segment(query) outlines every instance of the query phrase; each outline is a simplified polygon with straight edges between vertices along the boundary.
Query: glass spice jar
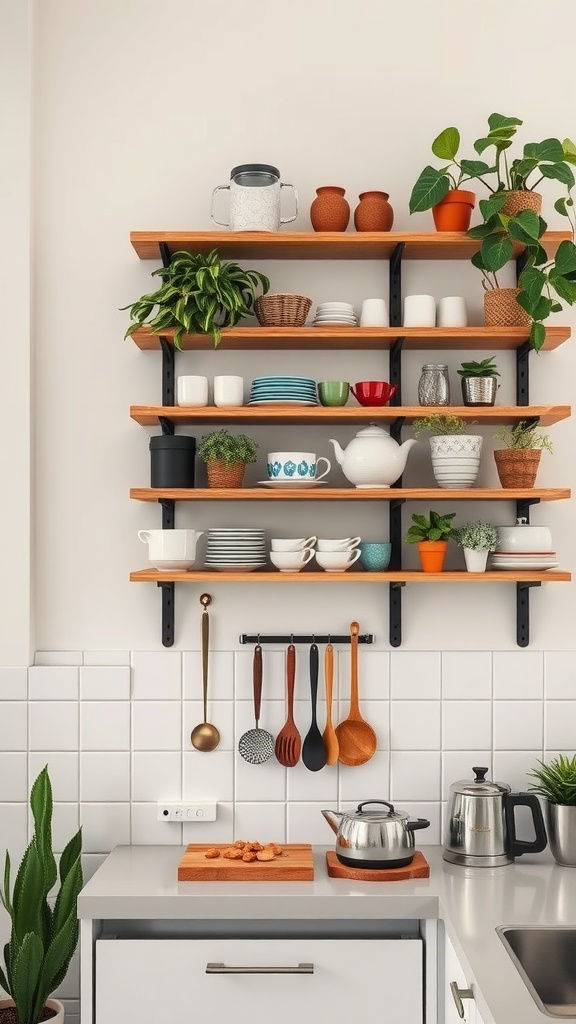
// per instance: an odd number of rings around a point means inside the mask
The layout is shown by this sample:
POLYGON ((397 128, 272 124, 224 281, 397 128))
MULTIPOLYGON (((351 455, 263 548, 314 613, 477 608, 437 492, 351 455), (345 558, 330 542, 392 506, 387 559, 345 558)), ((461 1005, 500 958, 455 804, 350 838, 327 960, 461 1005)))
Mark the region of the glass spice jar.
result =
POLYGON ((422 371, 418 386, 418 398, 420 406, 448 406, 450 402, 450 384, 448 374, 448 368, 446 364, 426 364, 422 366, 422 371))

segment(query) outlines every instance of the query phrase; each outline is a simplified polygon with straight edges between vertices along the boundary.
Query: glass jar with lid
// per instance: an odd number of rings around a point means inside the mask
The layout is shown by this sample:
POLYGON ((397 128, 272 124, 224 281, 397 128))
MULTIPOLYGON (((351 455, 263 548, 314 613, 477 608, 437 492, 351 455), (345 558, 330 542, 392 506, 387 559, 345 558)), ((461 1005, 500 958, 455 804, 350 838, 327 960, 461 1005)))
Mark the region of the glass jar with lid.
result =
POLYGON ((450 385, 448 373, 448 366, 444 364, 424 364, 418 386, 418 398, 420 406, 448 406, 450 402, 450 385))

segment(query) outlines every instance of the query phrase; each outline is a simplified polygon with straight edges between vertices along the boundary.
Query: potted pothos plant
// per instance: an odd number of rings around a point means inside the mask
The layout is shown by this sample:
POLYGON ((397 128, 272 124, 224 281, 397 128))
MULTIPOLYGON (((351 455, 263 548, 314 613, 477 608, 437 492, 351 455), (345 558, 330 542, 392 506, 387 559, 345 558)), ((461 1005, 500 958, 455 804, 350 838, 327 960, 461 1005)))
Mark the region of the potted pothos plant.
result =
POLYGON ((422 212, 431 209, 437 231, 465 231, 469 226, 476 199, 475 193, 461 187, 465 183, 491 171, 490 166, 483 161, 463 159, 457 160, 460 146, 460 133, 456 127, 447 127, 434 140, 431 147, 433 153, 438 159, 449 162, 438 169, 428 164, 421 173, 412 190, 409 203, 410 213, 422 212))
POLYGON ((546 763, 538 759, 538 767, 528 772, 528 776, 535 780, 535 784, 530 785, 529 789, 544 799, 546 808, 547 830, 550 847, 555 860, 558 864, 576 867, 576 754, 571 757, 564 754, 560 754, 546 763))
POLYGON ((486 569, 488 554, 496 549, 498 536, 496 528, 487 522, 478 521, 474 522, 466 522, 462 526, 454 528, 454 538, 456 542, 463 550, 467 572, 484 572, 486 569))
POLYGON ((60 1001, 48 997, 60 986, 66 975, 78 941, 77 898, 83 883, 81 860, 81 829, 74 835, 62 852, 58 870, 52 848, 51 828, 53 805, 51 784, 47 766, 37 776, 31 790, 30 805, 34 823, 34 832, 30 843, 23 856, 12 886, 10 854, 6 852, 3 883, 0 887, 0 900, 11 921, 10 940, 4 947, 4 966, 0 970, 0 984, 11 998, 0 1001, 0 1024, 36 1024, 40 1021, 50 1020, 52 1024, 64 1024, 64 1007, 60 1001))
POLYGON ((133 304, 121 308, 130 310, 131 322, 124 336, 128 336, 147 323, 153 333, 160 334, 164 331, 174 330, 174 344, 180 350, 182 346, 182 338, 187 334, 211 334, 216 348, 220 343, 222 331, 254 313, 254 304, 259 287, 264 294, 269 291, 270 280, 258 271, 244 270, 236 263, 220 261, 218 250, 214 249, 206 255, 179 251, 174 254, 169 265, 155 270, 152 275, 162 277, 162 286, 155 291, 144 295, 133 304))
POLYGON ((412 524, 407 532, 405 540, 410 544, 417 544, 421 563, 422 571, 435 573, 442 572, 446 554, 448 539, 453 536, 452 521, 455 517, 456 513, 441 515, 435 511, 431 510, 428 517, 418 514, 412 514, 412 524))
POLYGON ((258 445, 244 434, 232 435, 225 429, 209 433, 202 438, 198 450, 198 455, 207 465, 208 487, 221 488, 242 487, 246 464, 256 462, 258 445))
POLYGON ((413 420, 413 428, 416 438, 426 432, 430 434, 430 445, 433 471, 438 487, 447 488, 468 489, 474 485, 479 470, 483 436, 467 433, 469 424, 459 416, 435 414, 413 420))
POLYGON ((494 436, 504 444, 504 448, 495 450, 494 454, 498 475, 503 488, 528 488, 534 486, 541 456, 542 450, 554 451, 549 436, 539 432, 536 425, 521 421, 510 429, 502 424, 494 436))
POLYGON ((457 372, 461 378, 463 402, 465 406, 494 406, 498 385, 499 374, 495 360, 495 355, 480 361, 463 361, 457 372))

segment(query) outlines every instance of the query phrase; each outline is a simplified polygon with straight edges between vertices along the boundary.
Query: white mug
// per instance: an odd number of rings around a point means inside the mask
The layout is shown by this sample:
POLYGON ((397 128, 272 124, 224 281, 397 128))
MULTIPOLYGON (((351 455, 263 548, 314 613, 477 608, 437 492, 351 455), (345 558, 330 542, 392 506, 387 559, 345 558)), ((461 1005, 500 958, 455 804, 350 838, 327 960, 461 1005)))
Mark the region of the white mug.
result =
POLYGON ((361 550, 357 548, 350 551, 340 552, 316 552, 316 561, 326 572, 340 572, 345 571, 353 565, 357 561, 361 554, 361 550))
POLYGON ((154 529, 152 530, 139 530, 138 537, 144 543, 148 543, 148 555, 151 565, 158 570, 185 570, 191 568, 194 564, 196 556, 196 543, 203 533, 188 529, 154 529))
POLYGON ((434 327, 436 324, 436 305, 434 297, 430 295, 407 295, 404 300, 404 311, 403 326, 408 327, 434 327))
POLYGON ((244 380, 242 376, 224 375, 214 377, 214 404, 219 407, 224 406, 242 406, 244 399, 244 380))
POLYGON ((353 538, 335 539, 329 539, 317 538, 317 551, 336 552, 348 552, 359 544, 361 543, 361 537, 358 536, 353 538))
POLYGON ((310 538, 291 539, 271 538, 271 551, 278 553, 287 552, 293 553, 308 550, 313 547, 317 540, 315 536, 308 537, 310 538))
POLYGON ((387 306, 384 299, 376 298, 371 298, 363 300, 360 322, 360 326, 370 327, 373 326, 381 326, 385 327, 389 326, 389 320, 387 306))
POLYGON ((269 479, 273 480, 290 481, 296 482, 311 479, 320 480, 331 471, 331 461, 324 457, 317 458, 315 453, 291 451, 289 452, 275 452, 267 454, 267 471, 269 479), (317 469, 321 461, 325 462, 327 466, 323 473, 317 474, 317 469))
POLYGON ((177 402, 178 406, 208 406, 208 381, 207 377, 186 375, 177 377, 177 402))
POLYGON ((457 328, 467 326, 467 311, 465 298, 461 296, 450 296, 440 298, 438 305, 438 327, 452 327, 457 328))
POLYGON ((282 572, 299 572, 314 556, 314 550, 311 548, 307 548, 302 551, 294 552, 270 552, 270 559, 273 565, 282 572))

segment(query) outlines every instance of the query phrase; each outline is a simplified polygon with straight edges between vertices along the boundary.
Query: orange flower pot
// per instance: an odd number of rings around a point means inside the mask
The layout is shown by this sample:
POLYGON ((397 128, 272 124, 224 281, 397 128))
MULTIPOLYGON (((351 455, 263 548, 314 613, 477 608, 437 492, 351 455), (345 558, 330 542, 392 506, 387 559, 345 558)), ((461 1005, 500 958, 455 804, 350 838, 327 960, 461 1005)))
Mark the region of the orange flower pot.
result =
POLYGON ((424 541, 418 543, 418 549, 420 556, 422 572, 436 573, 442 572, 444 564, 447 548, 447 541, 424 541))
POLYGON ((441 202, 432 207, 432 211, 436 230, 440 232, 463 232, 469 229, 472 212, 475 205, 476 195, 470 191, 458 189, 450 190, 441 202))

